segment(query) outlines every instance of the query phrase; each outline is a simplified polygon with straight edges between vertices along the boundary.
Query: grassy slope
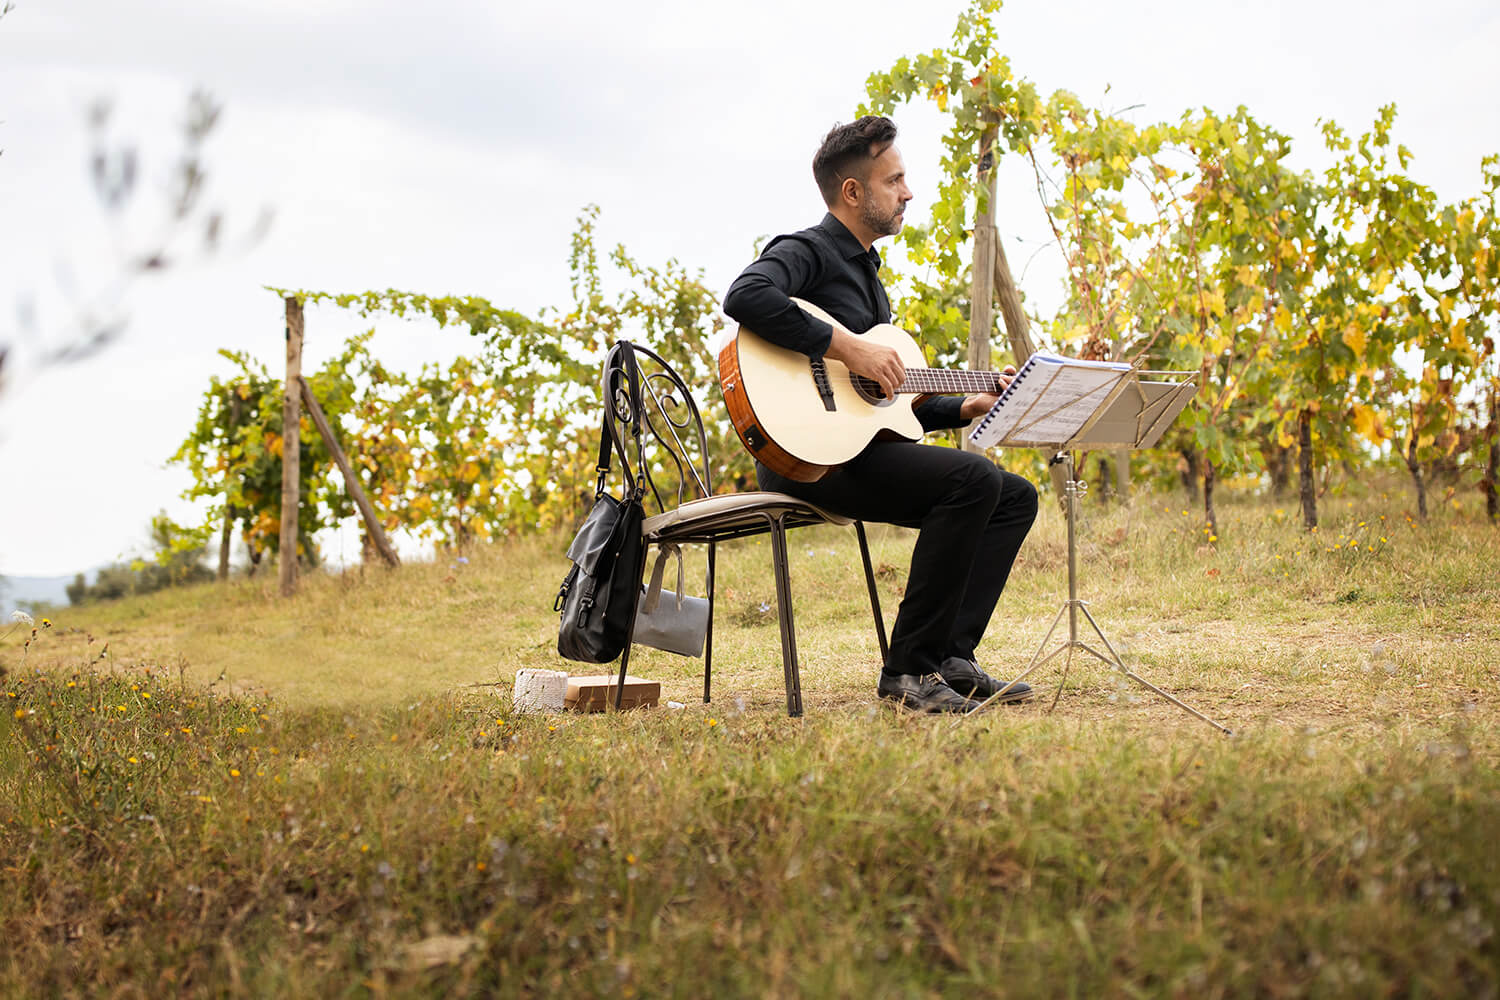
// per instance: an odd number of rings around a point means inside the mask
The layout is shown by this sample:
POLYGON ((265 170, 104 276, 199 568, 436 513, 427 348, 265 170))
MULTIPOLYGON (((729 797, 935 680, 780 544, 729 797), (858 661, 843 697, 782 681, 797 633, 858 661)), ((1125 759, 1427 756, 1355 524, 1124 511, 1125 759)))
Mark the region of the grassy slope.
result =
MULTIPOLYGON (((1227 506, 1216 544, 1179 508, 1159 499, 1089 516, 1080 589, 1112 643, 1146 676, 1237 731, 1231 740, 1100 667, 1076 659, 1055 713, 1045 698, 957 724, 876 710, 872 690, 877 658, 851 536, 833 530, 802 533, 792 549, 807 718, 786 720, 766 546, 739 542, 722 558, 714 704, 701 705, 701 662, 641 651, 632 667, 688 709, 549 719, 510 715, 507 684, 521 666, 558 667, 551 598, 563 569, 560 540, 528 541, 475 553, 468 562, 311 580, 293 603, 250 581, 63 613, 21 662, 13 639, 0 646, 11 701, 0 756, 4 866, 17 887, 0 901, 10 985, 66 992, 94 975, 126 992, 524 992, 562 987, 591 992, 900 995, 963 991, 1065 994, 1470 993, 1496 989, 1500 882, 1490 858, 1500 821, 1496 688, 1500 626, 1495 529, 1453 510, 1417 527, 1387 499, 1335 500, 1314 537, 1268 505, 1227 506)), ((1037 647, 1067 590, 1062 522, 1046 510, 993 623, 987 662, 996 672, 1018 671, 1037 647)), ((893 530, 874 539, 891 618, 911 535, 893 530)), ((1032 678, 1049 696, 1063 676, 1051 666, 1032 678)))

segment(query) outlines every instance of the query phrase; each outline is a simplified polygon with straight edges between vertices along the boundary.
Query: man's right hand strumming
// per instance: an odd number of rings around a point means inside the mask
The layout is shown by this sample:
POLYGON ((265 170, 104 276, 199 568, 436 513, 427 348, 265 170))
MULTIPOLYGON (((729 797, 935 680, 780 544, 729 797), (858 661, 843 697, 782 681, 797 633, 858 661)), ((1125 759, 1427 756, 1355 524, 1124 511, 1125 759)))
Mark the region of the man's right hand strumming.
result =
POLYGON ((904 379, 904 365, 895 349, 873 342, 835 327, 832 334, 825 356, 840 362, 855 374, 872 379, 880 385, 883 395, 887 398, 893 398, 904 379))

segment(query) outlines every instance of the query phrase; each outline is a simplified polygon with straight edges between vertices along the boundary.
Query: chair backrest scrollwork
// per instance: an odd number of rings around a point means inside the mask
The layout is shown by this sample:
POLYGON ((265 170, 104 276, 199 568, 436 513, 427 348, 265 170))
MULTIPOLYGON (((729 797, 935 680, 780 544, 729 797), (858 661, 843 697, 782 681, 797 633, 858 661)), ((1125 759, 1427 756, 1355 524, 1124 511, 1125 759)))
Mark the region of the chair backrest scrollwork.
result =
POLYGON ((712 495, 707 439, 700 412, 687 384, 659 354, 638 344, 632 344, 635 372, 627 372, 619 346, 611 351, 605 366, 603 390, 616 440, 629 443, 627 450, 639 457, 640 468, 634 472, 644 481, 659 513, 674 509, 689 501, 712 495), (633 378, 639 391, 631 391, 633 378))

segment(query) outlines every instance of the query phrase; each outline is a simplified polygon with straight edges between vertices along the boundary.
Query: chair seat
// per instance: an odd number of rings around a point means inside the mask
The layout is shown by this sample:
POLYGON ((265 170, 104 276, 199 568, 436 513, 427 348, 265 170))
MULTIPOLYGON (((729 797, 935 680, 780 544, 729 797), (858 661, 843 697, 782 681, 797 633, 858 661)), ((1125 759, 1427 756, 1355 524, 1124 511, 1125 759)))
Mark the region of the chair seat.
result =
POLYGON ((684 503, 680 507, 646 519, 643 528, 646 539, 653 542, 719 540, 756 534, 769 530, 771 517, 779 517, 787 527, 819 523, 850 525, 852 519, 832 513, 788 495, 774 492, 755 491, 712 496, 684 503))

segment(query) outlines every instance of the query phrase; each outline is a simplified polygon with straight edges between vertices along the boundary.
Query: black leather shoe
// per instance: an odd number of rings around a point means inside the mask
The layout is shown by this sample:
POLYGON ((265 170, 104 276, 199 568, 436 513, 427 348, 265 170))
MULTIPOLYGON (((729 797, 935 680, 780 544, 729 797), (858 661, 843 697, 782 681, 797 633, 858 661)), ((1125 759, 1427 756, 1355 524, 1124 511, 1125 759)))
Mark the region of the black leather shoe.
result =
POLYGON ((947 712, 961 713, 970 711, 978 704, 965 698, 952 689, 937 672, 924 675, 891 675, 882 673, 877 688, 878 697, 914 712, 936 713, 947 712))
MULTIPOLYGON (((1004 683, 990 676, 973 661, 951 656, 940 665, 942 679, 958 694, 983 701, 1006 687, 1004 683)), ((999 700, 1002 704, 1029 700, 1033 694, 1031 687, 1024 682, 1012 684, 999 700)))

